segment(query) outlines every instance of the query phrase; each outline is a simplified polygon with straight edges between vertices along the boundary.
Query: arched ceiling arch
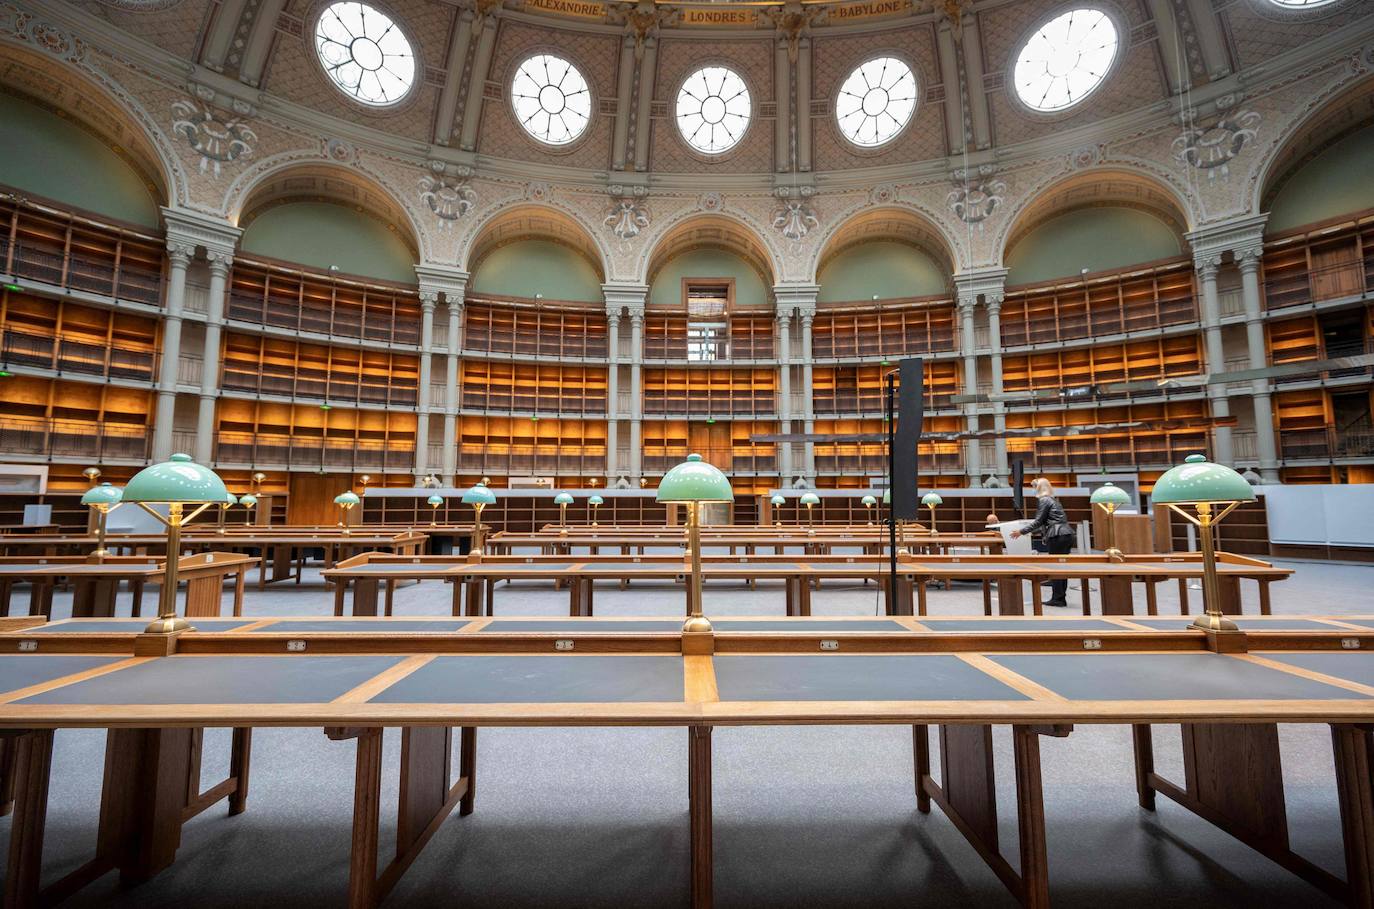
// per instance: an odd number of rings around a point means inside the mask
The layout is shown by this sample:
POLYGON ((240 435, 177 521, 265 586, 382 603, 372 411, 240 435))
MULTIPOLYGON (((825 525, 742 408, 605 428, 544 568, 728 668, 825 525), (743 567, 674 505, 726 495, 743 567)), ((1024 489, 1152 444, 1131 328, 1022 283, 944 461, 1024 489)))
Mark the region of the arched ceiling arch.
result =
POLYGON ((521 205, 499 212, 483 224, 477 231, 469 247, 466 259, 466 271, 474 274, 484 258, 498 248, 525 240, 547 240, 572 249, 591 263, 601 281, 605 281, 606 265, 602 250, 585 226, 569 214, 556 208, 538 205, 521 205))
POLYGON ((106 145, 113 153, 131 167, 157 202, 166 206, 171 198, 170 188, 172 182, 169 169, 154 140, 132 114, 101 87, 74 70, 42 55, 9 45, 0 45, 0 90, 46 109, 86 131, 106 145))
POLYGON ((900 207, 884 207, 859 212, 848 219, 828 238, 820 253, 815 270, 817 277, 831 260, 843 252, 866 242, 883 241, 895 241, 911 246, 928 256, 942 268, 947 275, 952 274, 954 257, 951 245, 942 230, 932 221, 916 211, 900 207))
POLYGON ((701 214, 683 220, 669 229, 657 240, 649 254, 645 282, 650 285, 665 265, 674 258, 692 250, 706 248, 722 249, 739 256, 757 272, 766 287, 772 287, 776 282, 778 273, 768 249, 760 236, 750 227, 731 217, 719 214, 701 214))
POLYGON ((1069 212, 1091 208, 1129 208, 1143 211, 1158 218, 1181 237, 1190 230, 1189 217, 1184 204, 1173 188, 1154 178, 1138 172, 1111 168, 1103 168, 1080 172, 1050 185, 1029 199, 1014 214, 998 257, 1005 262, 1007 252, 1030 233, 1051 219, 1069 212))
POLYGON ((419 261, 420 257, 417 233, 409 213, 389 191, 364 175, 354 170, 322 163, 305 163, 287 166, 263 175, 244 192, 238 211, 231 216, 240 228, 247 228, 261 213, 276 207, 297 202, 326 202, 341 205, 379 221, 390 231, 396 234, 419 261))
POLYGON ((1267 211, 1283 186, 1308 162, 1345 137, 1374 123, 1374 77, 1369 77, 1325 104, 1294 130, 1267 163, 1259 183, 1258 211, 1267 211))

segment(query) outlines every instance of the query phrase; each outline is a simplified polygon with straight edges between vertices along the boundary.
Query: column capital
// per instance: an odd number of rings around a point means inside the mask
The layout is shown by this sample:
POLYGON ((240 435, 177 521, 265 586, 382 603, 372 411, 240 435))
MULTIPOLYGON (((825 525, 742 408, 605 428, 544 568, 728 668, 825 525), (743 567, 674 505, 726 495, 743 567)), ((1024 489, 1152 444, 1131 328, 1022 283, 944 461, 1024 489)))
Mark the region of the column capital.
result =
POLYGON ((605 304, 605 309, 608 316, 613 314, 618 316, 622 310, 627 310, 632 316, 637 312, 642 317, 649 290, 648 284, 628 283, 609 283, 601 285, 605 304))
POLYGON ((1214 280, 1223 262, 1222 256, 1218 254, 1211 255, 1194 255, 1194 268, 1199 277, 1204 280, 1214 280))
POLYGON ((170 252, 173 243, 190 247, 192 254, 197 247, 206 247, 207 254, 226 252, 231 255, 238 245, 243 230, 224 219, 181 208, 162 207, 161 211, 170 252))
POLYGON ((226 277, 233 260, 233 249, 206 247, 206 259, 212 276, 226 277))
POLYGON ((1228 252, 1233 253, 1238 263, 1243 252, 1250 249, 1262 249, 1264 231, 1269 213, 1247 215, 1204 225, 1186 234, 1185 238, 1193 250, 1195 259, 1210 258, 1220 259, 1228 252))
POLYGON ((446 302, 452 305, 456 302, 460 307, 463 302, 470 277, 469 273, 455 267, 428 263, 421 263, 414 266, 421 292, 442 293, 446 302))
POLYGON ((172 265, 184 268, 188 265, 195 252, 195 245, 178 240, 169 239, 166 242, 167 252, 172 265))
POLYGON ((1000 292, 984 294, 984 304, 990 318, 995 318, 1000 317, 1000 311, 1004 302, 1005 294, 1000 292))
POLYGON ((425 314, 432 314, 436 307, 438 302, 439 292, 431 287, 422 286, 418 294, 422 309, 425 314))
POLYGON ((1236 250, 1234 254, 1235 261, 1242 273, 1253 272, 1257 271, 1261 261, 1263 252, 1262 245, 1255 245, 1236 250))
POLYGON ((1008 270, 1004 268, 981 268, 952 275, 956 301, 962 310, 965 305, 971 308, 976 306, 980 296, 986 301, 995 295, 1000 303, 1003 296, 1008 270))

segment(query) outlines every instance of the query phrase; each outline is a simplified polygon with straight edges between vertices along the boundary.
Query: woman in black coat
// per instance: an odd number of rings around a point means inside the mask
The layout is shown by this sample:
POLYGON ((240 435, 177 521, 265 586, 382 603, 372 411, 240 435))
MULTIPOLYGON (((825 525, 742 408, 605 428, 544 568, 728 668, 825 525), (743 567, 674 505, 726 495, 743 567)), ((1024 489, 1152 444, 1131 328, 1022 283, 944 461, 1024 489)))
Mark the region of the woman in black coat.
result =
MULTIPOLYGON (((1038 500, 1036 518, 1020 531, 1013 531, 1010 536, 1015 539, 1022 535, 1039 533, 1046 552, 1052 555, 1068 555, 1073 548, 1075 533, 1072 525, 1067 520, 1064 509, 1054 496, 1052 484, 1043 477, 1032 481, 1038 500)), ((1050 582, 1051 596, 1044 606, 1067 607, 1066 597, 1067 579, 1059 579, 1050 582)))

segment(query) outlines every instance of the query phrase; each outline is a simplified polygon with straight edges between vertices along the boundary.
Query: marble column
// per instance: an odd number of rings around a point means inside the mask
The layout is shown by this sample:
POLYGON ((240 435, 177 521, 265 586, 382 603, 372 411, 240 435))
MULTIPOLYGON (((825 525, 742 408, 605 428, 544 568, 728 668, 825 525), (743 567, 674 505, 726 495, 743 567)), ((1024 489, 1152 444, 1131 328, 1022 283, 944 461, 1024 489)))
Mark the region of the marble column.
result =
POLYGON ((201 382, 194 457, 198 463, 208 465, 212 463, 214 449, 216 404, 220 389, 221 351, 227 281, 233 254, 228 251, 207 249, 209 281, 201 382))
MULTIPOLYGON (((1236 257, 1242 280, 1242 294, 1247 340, 1248 364, 1251 369, 1266 368, 1268 358, 1265 334, 1264 312, 1258 273, 1262 248, 1254 247, 1237 252, 1236 257)), ((1254 422, 1259 472, 1265 483, 1276 484, 1280 482, 1279 461, 1270 384, 1268 379, 1256 379, 1251 381, 1251 395, 1254 411, 1254 422)))
MULTIPOLYGON (((1206 352, 1206 368, 1209 373, 1218 373, 1225 370, 1224 346, 1220 321, 1220 305, 1217 281, 1217 273, 1221 263, 1220 256, 1209 256, 1196 259, 1195 266, 1202 293, 1201 308, 1201 323, 1203 328, 1206 352)), ((1231 428, 1219 426, 1212 429, 1215 449, 1213 456, 1217 462, 1229 466, 1234 465, 1234 453, 1231 428)), ((1211 384, 1206 387, 1212 417, 1226 417, 1230 415, 1228 393, 1225 384, 1211 384)))
POLYGON ((153 462, 166 461, 171 456, 175 413, 175 404, 188 265, 196 249, 192 244, 170 239, 167 244, 169 266, 162 331, 162 345, 151 455, 153 462))

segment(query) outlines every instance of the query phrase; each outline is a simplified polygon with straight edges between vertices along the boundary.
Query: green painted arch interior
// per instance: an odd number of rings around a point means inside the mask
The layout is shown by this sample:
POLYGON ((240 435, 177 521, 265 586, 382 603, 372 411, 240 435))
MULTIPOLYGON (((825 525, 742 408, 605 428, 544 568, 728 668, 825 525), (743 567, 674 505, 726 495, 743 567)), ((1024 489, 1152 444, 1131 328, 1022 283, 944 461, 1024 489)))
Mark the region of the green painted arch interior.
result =
POLYGON ((1035 227, 1006 252, 1005 263, 1008 270, 1007 285, 1016 285, 1079 275, 1084 268, 1090 272, 1126 267, 1181 255, 1184 250, 1182 239, 1174 228, 1158 217, 1137 209, 1113 206, 1078 209, 1056 216, 1035 227))
POLYGON ((1277 232, 1369 209, 1374 207, 1374 182, 1369 179, 1370 162, 1374 159, 1374 126, 1369 126, 1345 137, 1324 150, 1293 173, 1281 186, 1269 206, 1268 232, 1277 232))
POLYGON ((0 183, 95 213, 154 229, 160 224, 159 203, 137 172, 93 134, 45 109, 18 98, 0 92, 0 119, 6 126, 0 133, 0 183))
POLYGON ((300 265, 326 270, 333 265, 346 274, 411 284, 416 284, 415 266, 416 258, 403 239, 379 220, 347 206, 329 202, 288 202, 266 209, 247 225, 241 241, 241 250, 300 265))
POLYGON ((947 270, 928 255, 915 247, 898 241, 873 241, 855 245, 838 253, 823 266, 817 277, 820 302, 843 302, 871 300, 876 294, 879 300, 938 295, 946 292, 949 281, 947 270))
POLYGON ((595 266, 579 253, 567 246, 547 240, 530 239, 515 242, 495 248, 478 263, 473 274, 471 286, 475 292, 494 295, 533 298, 540 294, 547 299, 599 303, 604 301, 601 277, 595 266))
POLYGON ((735 285, 735 304, 743 306, 764 306, 770 303, 769 289, 760 275, 745 259, 725 249, 705 247, 686 251, 667 260, 653 278, 649 293, 649 303, 658 307, 683 306, 682 284, 683 278, 733 278, 735 285))

